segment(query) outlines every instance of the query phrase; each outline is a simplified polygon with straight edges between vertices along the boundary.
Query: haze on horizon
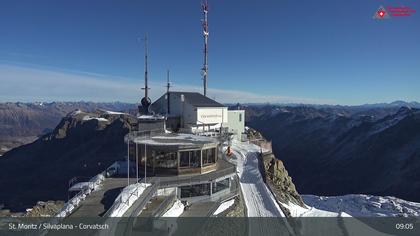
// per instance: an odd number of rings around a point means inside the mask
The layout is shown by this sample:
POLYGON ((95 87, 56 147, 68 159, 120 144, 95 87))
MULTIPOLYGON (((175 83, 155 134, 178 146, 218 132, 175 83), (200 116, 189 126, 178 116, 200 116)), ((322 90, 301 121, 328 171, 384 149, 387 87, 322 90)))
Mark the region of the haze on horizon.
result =
MULTIPOLYGON (((298 1, 232 1, 226 2, 209 0, 209 97, 225 103, 298 103, 355 105, 373 103, 392 102, 396 100, 420 101, 420 65, 420 31, 418 27, 419 15, 415 13, 409 17, 397 17, 380 21, 371 18, 380 5, 377 1, 298 1)), ((1 35, 0 44, 0 101, 107 101, 138 102, 142 95, 143 77, 143 44, 137 40, 147 32, 149 39, 149 64, 151 96, 154 100, 165 91, 166 70, 170 68, 173 90, 202 92, 200 71, 202 60, 201 10, 199 0, 177 1, 135 1, 122 3, 114 1, 7 1, 2 1, 0 12, 3 19, 0 23, 1 35)), ((383 6, 403 4, 419 11, 420 3, 411 1, 384 1, 383 6)))

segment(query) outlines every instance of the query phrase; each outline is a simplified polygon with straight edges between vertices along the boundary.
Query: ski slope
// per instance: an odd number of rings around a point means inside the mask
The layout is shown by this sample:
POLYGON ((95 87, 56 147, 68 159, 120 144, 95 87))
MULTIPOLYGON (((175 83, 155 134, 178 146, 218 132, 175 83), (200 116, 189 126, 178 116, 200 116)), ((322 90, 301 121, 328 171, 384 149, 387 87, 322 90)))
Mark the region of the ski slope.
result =
POLYGON ((255 144, 240 142, 235 140, 232 143, 232 149, 234 154, 232 160, 237 166, 237 170, 241 188, 247 209, 247 217, 283 217, 285 216, 278 205, 274 197, 265 184, 260 173, 258 166, 258 156, 261 149, 255 144))
POLYGON ((239 179, 242 193, 246 207, 248 217, 250 217, 248 223, 248 235, 291 235, 292 230, 287 222, 284 214, 277 203, 274 197, 264 182, 258 167, 258 157, 260 150, 259 146, 249 143, 241 142, 234 140, 231 147, 234 154, 230 160, 237 165, 237 172, 239 179), (261 217, 265 217, 264 221, 261 217))

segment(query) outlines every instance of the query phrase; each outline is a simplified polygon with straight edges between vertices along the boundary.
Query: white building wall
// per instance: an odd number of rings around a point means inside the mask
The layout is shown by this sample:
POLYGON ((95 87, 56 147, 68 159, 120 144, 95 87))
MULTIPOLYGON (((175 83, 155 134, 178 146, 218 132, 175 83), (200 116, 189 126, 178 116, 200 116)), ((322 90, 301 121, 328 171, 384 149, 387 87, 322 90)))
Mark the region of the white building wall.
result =
POLYGON ((199 125, 202 124, 211 124, 218 123, 220 124, 229 122, 228 121, 227 107, 200 107, 198 108, 197 109, 197 123, 195 123, 199 125))
POLYGON ((228 115, 227 128, 228 126, 230 132, 234 133, 239 140, 241 138, 241 134, 244 133, 245 129, 245 111, 243 110, 230 110, 226 112, 228 113, 228 115))

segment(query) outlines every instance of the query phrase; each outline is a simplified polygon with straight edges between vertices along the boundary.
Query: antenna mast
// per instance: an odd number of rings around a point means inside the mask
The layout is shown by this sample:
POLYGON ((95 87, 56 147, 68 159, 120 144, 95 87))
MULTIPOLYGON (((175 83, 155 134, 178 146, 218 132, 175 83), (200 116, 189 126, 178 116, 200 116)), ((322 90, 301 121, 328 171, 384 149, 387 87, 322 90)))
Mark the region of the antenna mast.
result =
POLYGON ((208 66, 208 38, 209 34, 208 27, 208 20, 207 16, 208 12, 208 5, 207 0, 203 3, 202 4, 203 15, 202 24, 203 29, 204 45, 204 62, 202 70, 203 82, 204 92, 204 96, 207 96, 207 86, 208 66))
POLYGON ((148 55, 147 38, 147 34, 144 39, 145 55, 145 72, 144 76, 145 82, 145 87, 143 88, 145 91, 145 98, 148 98, 148 88, 149 90, 148 85, 148 55))
POLYGON ((169 68, 167 71, 167 86, 166 84, 167 91, 166 95, 167 103, 167 108, 166 113, 167 115, 170 114, 170 96, 169 91, 171 86, 169 78, 169 68))
POLYGON ((169 93, 169 90, 171 86, 170 84, 169 75, 169 68, 167 71, 167 83, 166 87, 167 89, 167 93, 169 93))
POLYGON ((139 105, 139 112, 144 114, 148 114, 150 113, 149 108, 151 104, 151 100, 148 95, 148 90, 150 89, 148 86, 148 50, 147 39, 147 35, 145 35, 144 41, 145 59, 145 75, 144 73, 145 84, 144 88, 141 88, 145 90, 145 92, 144 96, 141 100, 141 108, 139 105))

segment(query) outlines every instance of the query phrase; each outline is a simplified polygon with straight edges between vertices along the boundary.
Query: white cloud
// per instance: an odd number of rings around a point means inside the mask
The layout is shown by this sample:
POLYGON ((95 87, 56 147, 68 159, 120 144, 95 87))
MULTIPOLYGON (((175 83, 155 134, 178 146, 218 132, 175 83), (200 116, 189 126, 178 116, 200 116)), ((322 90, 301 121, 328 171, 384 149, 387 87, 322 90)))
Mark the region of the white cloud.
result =
MULTIPOLYGON (((29 102, 34 101, 80 101, 109 102, 113 101, 130 102, 136 102, 140 100, 143 92, 140 88, 143 84, 143 78, 136 79, 110 76, 81 72, 75 72, 41 69, 5 64, 0 64, 0 101, 25 101, 29 102)), ((238 102, 243 103, 249 102, 256 103, 300 103, 323 104, 332 103, 332 101, 307 98, 301 98, 282 96, 266 95, 262 95, 244 91, 217 89, 209 89, 209 97, 214 98, 218 101, 224 103, 234 103, 238 102)), ((150 92, 152 100, 157 98, 165 92, 164 83, 150 82, 151 91, 150 92)), ((193 86, 176 84, 177 91, 194 91, 201 92, 203 88, 193 86)))

